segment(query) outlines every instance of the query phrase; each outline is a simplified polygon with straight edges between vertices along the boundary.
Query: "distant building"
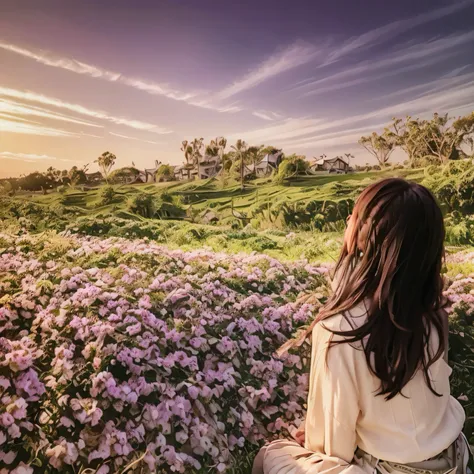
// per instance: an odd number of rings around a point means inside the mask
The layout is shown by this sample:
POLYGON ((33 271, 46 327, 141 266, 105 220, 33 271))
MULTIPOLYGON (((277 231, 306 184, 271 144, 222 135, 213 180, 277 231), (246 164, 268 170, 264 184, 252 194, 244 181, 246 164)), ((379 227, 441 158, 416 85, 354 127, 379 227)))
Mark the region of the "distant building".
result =
POLYGON ((334 171, 345 172, 349 171, 349 164, 346 160, 339 156, 330 159, 324 158, 317 160, 313 160, 310 164, 311 170, 316 171, 327 171, 329 172, 334 171))
MULTIPOLYGON (((200 162, 199 169, 200 179, 207 179, 212 177, 216 175, 222 168, 221 161, 219 156, 205 156, 203 160, 200 162)), ((197 165, 195 171, 195 176, 197 176, 197 165)))
POLYGON ((86 175, 87 183, 92 184, 98 184, 104 181, 104 177, 103 176, 98 170, 97 172, 89 173, 84 174, 86 175))
POLYGON ((174 175, 177 180, 198 179, 208 179, 217 175, 222 168, 221 160, 219 156, 213 156, 205 155, 200 162, 198 167, 196 163, 192 164, 185 164, 174 167, 174 175))
POLYGON ((260 163, 255 166, 255 172, 257 176, 265 176, 269 174, 274 170, 278 168, 283 158, 283 154, 282 150, 275 150, 274 152, 266 155, 265 156, 260 163))
POLYGON ((151 183, 156 182, 156 173, 162 163, 160 161, 156 160, 155 161, 155 167, 153 168, 141 170, 140 169, 139 180, 140 181, 144 183, 151 183))

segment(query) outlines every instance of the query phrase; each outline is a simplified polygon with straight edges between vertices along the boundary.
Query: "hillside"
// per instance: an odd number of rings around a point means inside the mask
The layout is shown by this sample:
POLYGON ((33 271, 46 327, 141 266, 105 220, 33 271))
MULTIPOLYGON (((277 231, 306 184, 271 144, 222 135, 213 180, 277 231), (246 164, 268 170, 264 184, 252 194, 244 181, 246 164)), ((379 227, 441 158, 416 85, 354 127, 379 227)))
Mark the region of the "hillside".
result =
POLYGON ((172 246, 189 249, 207 247, 212 250, 232 253, 257 251, 285 260, 305 259, 311 262, 333 262, 337 257, 345 221, 359 192, 372 181, 391 176, 398 176, 424 183, 435 192, 446 214, 447 242, 457 250, 473 244, 472 195, 472 167, 470 159, 427 170, 415 169, 389 169, 379 172, 298 177, 278 185, 270 179, 249 182, 242 191, 237 183, 223 183, 217 179, 205 181, 182 183, 167 183, 70 188, 60 189, 44 195, 39 193, 22 193, 12 197, 1 197, 0 218, 8 225, 21 225, 26 231, 63 230, 92 235, 108 235, 129 238, 146 238, 172 246))
POLYGON ((135 195, 145 194, 168 203, 168 217, 178 219, 185 218, 192 219, 191 212, 197 222, 206 223, 206 211, 212 211, 220 224, 232 224, 236 219, 235 215, 250 217, 256 209, 275 209, 280 205, 298 205, 314 202, 336 202, 355 198, 362 187, 374 180, 389 176, 399 176, 415 180, 423 179, 423 170, 390 170, 341 175, 332 174, 298 177, 281 184, 276 184, 270 179, 256 180, 246 184, 244 191, 237 182, 224 183, 219 178, 203 181, 183 183, 179 182, 148 184, 119 185, 109 186, 116 192, 113 198, 107 204, 103 198, 105 185, 95 188, 70 189, 63 194, 55 192, 45 195, 34 193, 27 193, 18 197, 41 205, 74 207, 76 211, 85 216, 101 216, 113 214, 119 217, 128 217, 123 213, 128 211, 127 200, 135 195), (181 210, 188 212, 186 217, 181 210))
POLYGON ((22 193, 12 197, 4 197, 0 217, 12 224, 19 219, 24 228, 33 232, 54 229, 96 235, 147 238, 181 248, 197 248, 206 246, 213 250, 224 250, 232 253, 257 251, 288 260, 333 261, 337 258, 344 222, 360 190, 373 180, 395 175, 420 180, 424 173, 419 170, 389 170, 381 172, 300 177, 277 185, 268 178, 248 183, 242 192, 238 183, 222 183, 218 179, 198 182, 103 186, 91 188, 66 189, 62 192, 54 191, 44 195, 40 193, 22 193))

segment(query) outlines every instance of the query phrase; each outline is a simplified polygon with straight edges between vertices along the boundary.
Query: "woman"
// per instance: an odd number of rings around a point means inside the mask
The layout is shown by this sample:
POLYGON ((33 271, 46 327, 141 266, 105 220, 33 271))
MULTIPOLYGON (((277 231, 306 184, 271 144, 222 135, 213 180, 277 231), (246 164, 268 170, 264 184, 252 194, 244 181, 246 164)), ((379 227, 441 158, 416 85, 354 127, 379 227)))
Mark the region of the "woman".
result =
POLYGON ((293 440, 278 440, 262 448, 254 463, 253 474, 337 474, 343 471, 355 471, 359 474, 412 472, 427 474, 431 472, 465 474, 469 448, 461 432, 465 419, 463 408, 450 394, 449 378, 451 371, 447 363, 448 318, 443 308, 441 268, 444 254, 444 226, 441 212, 432 194, 421 185, 394 178, 375 183, 362 192, 348 221, 342 251, 336 267, 332 295, 315 320, 303 335, 282 347, 280 353, 299 345, 310 335, 312 339, 311 373, 305 426, 293 440))

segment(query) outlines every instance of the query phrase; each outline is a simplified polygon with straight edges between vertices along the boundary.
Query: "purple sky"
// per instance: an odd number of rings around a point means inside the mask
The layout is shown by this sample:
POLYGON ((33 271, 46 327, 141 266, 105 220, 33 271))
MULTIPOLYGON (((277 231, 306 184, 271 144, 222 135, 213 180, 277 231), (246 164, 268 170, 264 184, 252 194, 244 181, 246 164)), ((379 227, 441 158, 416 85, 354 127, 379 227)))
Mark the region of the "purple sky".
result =
POLYGON ((91 162, 106 149, 116 153, 119 167, 134 163, 139 167, 150 167, 156 159, 175 164, 181 161, 180 141, 202 136, 207 140, 222 135, 233 141, 240 137, 251 144, 269 144, 310 157, 352 152, 360 164, 370 160, 365 151, 356 144, 359 136, 385 126, 392 116, 428 116, 435 111, 460 115, 474 110, 474 0, 401 0, 397 2, 338 0, 327 2, 308 0, 245 0, 237 2, 210 0, 63 1, 1 0, 0 11, 0 176, 9 176, 54 166, 62 169, 91 162))

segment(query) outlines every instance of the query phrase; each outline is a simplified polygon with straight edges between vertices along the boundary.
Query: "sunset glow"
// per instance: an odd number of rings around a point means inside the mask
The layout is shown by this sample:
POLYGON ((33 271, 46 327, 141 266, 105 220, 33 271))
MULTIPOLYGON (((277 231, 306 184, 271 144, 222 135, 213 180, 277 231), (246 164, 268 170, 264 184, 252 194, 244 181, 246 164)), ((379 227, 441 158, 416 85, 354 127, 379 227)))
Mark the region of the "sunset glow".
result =
POLYGON ((373 0, 364 3, 364 8, 343 0, 322 7, 304 0, 279 5, 269 0, 234 4, 203 1, 140 1, 131 9, 129 1, 61 4, 45 3, 40 12, 35 1, 3 0, 0 11, 0 178, 58 165, 59 160, 71 160, 80 165, 91 163, 106 149, 116 153, 118 166, 150 166, 155 159, 175 165, 183 160, 180 145, 185 138, 226 136, 231 142, 241 138, 250 143, 272 145, 311 157, 322 154, 353 153, 361 164, 370 159, 357 142, 361 135, 382 129, 393 116, 429 116, 434 110, 455 116, 472 111, 474 104, 474 0, 423 2, 402 1, 390 6, 373 0))

